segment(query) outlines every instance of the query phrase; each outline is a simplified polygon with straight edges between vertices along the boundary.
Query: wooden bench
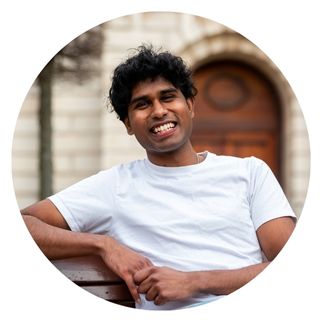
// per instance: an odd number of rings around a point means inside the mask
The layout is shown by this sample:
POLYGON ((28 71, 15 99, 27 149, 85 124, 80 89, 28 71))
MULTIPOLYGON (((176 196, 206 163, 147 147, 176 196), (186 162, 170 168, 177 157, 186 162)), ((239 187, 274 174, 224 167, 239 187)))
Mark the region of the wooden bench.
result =
POLYGON ((134 301, 124 281, 121 279, 110 270, 109 270, 100 258, 95 256, 87 256, 83 257, 77 257, 55 260, 51 261, 53 265, 67 277, 76 284, 91 293, 106 300, 128 307, 135 307, 134 301))

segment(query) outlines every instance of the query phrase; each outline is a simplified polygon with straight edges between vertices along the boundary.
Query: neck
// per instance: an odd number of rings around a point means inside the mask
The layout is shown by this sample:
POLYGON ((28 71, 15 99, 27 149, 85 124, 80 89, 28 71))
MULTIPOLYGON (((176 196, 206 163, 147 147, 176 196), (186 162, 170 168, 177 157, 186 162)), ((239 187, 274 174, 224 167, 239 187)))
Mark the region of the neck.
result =
POLYGON ((190 143, 185 148, 173 151, 165 152, 147 152, 147 156, 150 161, 154 164, 160 166, 168 167, 172 167, 187 166, 196 164, 200 162, 198 155, 190 143))

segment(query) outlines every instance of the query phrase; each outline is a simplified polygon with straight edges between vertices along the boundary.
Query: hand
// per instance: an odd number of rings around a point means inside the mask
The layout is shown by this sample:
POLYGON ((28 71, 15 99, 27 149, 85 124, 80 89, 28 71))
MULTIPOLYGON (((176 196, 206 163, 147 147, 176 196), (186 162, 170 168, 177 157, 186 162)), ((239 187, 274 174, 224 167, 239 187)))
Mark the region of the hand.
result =
POLYGON ((192 296, 193 294, 197 293, 197 289, 194 285, 190 272, 182 272, 166 267, 158 267, 152 266, 138 271, 134 276, 134 281, 138 284, 138 293, 145 293, 147 301, 154 301, 154 304, 159 305, 165 304, 167 302, 175 300, 182 300, 192 296))
POLYGON ((126 247, 115 240, 109 237, 107 237, 105 241, 105 245, 101 256, 106 265, 115 273, 121 278, 125 281, 131 294, 133 298, 136 302, 140 303, 140 297, 137 288, 137 286, 134 281, 134 274, 139 271, 146 268, 153 266, 150 260, 143 256, 126 247))

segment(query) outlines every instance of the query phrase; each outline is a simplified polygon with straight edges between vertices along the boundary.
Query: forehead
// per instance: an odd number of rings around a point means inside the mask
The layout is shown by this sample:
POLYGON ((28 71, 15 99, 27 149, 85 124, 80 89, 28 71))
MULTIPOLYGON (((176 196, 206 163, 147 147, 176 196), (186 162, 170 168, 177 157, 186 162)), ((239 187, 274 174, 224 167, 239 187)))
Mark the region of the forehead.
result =
POLYGON ((140 82, 133 87, 132 92, 132 99, 136 97, 145 96, 156 94, 169 89, 175 89, 174 85, 170 82, 164 79, 165 78, 158 77, 158 78, 151 80, 153 79, 148 79, 140 82))

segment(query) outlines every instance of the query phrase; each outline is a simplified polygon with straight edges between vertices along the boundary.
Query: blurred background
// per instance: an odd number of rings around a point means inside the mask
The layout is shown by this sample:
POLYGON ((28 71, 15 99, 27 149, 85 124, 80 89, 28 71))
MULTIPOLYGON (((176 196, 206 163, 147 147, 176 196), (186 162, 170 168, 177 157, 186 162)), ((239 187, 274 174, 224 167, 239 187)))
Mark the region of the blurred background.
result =
POLYGON ((219 154, 234 155, 243 157, 253 155, 266 161, 276 175, 296 214, 300 216, 305 199, 309 180, 310 158, 308 134, 303 116, 295 95, 281 72, 267 56, 254 44, 235 31, 215 22, 196 16, 177 13, 157 12, 147 12, 119 18, 105 23, 86 32, 75 39, 53 57, 34 82, 24 102, 17 122, 13 145, 13 178, 18 205, 22 208, 48 196, 100 170, 135 159, 145 157, 145 152, 132 136, 127 135, 124 126, 105 105, 113 69, 124 60, 142 43, 150 43, 156 48, 162 48, 182 57, 192 67, 195 83, 199 92, 196 98, 196 112, 192 142, 198 152, 206 150, 219 154))

